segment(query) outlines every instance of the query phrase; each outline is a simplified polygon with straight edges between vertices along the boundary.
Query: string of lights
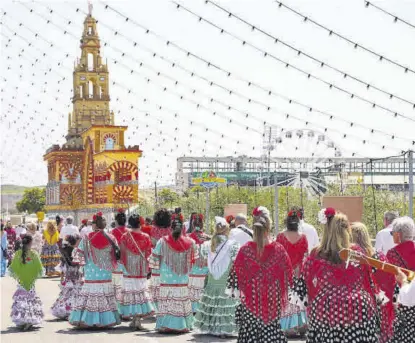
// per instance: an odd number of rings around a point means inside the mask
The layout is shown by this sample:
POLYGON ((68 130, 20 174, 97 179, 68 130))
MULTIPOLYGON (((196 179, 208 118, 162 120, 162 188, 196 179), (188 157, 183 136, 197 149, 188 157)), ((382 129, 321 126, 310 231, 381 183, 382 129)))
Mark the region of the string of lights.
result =
MULTIPOLYGON (((119 86, 117 85, 116 85, 117 87, 119 86)), ((127 87, 126 87, 127 89, 129 88, 127 87)), ((166 143, 161 143, 164 144, 166 143)), ((170 156, 173 157, 175 156, 170 156)), ((156 70, 155 68, 154 70, 156 70)), ((53 47, 54 47, 54 46, 53 45, 53 47)), ((166 73, 166 75, 167 75, 167 74, 166 73)), ((132 95, 131 94, 131 96, 132 96, 132 95)))
POLYGON ((379 61, 384 61, 396 66, 401 69, 406 73, 411 72, 409 73, 415 74, 415 70, 381 54, 378 53, 371 49, 366 47, 359 43, 341 34, 310 18, 309 16, 305 15, 289 6, 281 2, 282 1, 275 0, 275 3, 277 3, 279 8, 283 8, 298 16, 302 18, 303 22, 310 23, 328 32, 329 36, 333 36, 337 37, 351 45, 356 49, 360 49, 378 58, 379 61))
MULTIPOLYGON (((408 100, 390 92, 382 89, 370 83, 352 75, 338 68, 333 66, 327 62, 313 56, 304 51, 297 48, 291 44, 286 42, 280 38, 264 30, 242 18, 242 17, 235 14, 211 0, 205 0, 205 4, 210 4, 228 15, 228 18, 233 18, 244 24, 252 29, 252 31, 257 31, 261 33, 272 40, 275 44, 281 44, 286 47, 292 50, 298 54, 298 56, 303 56, 317 63, 322 67, 325 67, 339 74, 345 78, 349 78, 364 86, 368 89, 373 89, 383 94, 388 96, 389 99, 395 98, 410 105, 415 109, 415 102, 408 100)), ((178 3, 173 1, 175 4, 181 6, 178 3)))
MULTIPOLYGON (((393 139, 397 136, 381 130, 370 128, 355 122, 349 121, 333 114, 297 100, 293 98, 274 91, 267 87, 262 86, 254 81, 246 79, 204 58, 185 49, 173 42, 161 36, 149 29, 136 22, 136 21, 123 14, 119 11, 113 8, 101 0, 100 2, 105 4, 105 9, 110 9, 122 17, 128 22, 144 30, 147 34, 151 34, 164 42, 168 46, 170 46, 182 52, 188 57, 192 57, 206 64, 208 67, 212 67, 228 76, 233 78, 262 91, 270 96, 280 98, 286 101, 290 104, 293 104, 303 108, 310 112, 318 113, 327 117, 331 120, 336 119, 344 122, 353 127, 361 127, 370 130, 370 133, 380 133, 393 139)), ((231 88, 227 88, 198 75, 198 74, 181 66, 175 62, 157 54, 153 51, 149 51, 154 56, 167 61, 173 65, 187 72, 193 77, 194 76, 201 78, 213 86, 221 88, 230 94, 239 95, 241 94, 231 88)), ((137 42, 134 42, 134 46, 136 46, 137 42)), ((80 11, 77 7, 76 12, 80 11)), ((144 46, 140 45, 141 49, 144 46)))
POLYGON ((333 89, 341 92, 349 96, 350 99, 357 99, 368 104, 373 108, 378 108, 383 110, 387 112, 391 115, 395 117, 400 117, 415 123, 415 117, 413 118, 407 116, 385 106, 376 103, 364 97, 354 93, 331 82, 325 80, 319 77, 314 75, 303 69, 298 67, 293 64, 286 61, 260 48, 244 39, 239 37, 231 32, 224 29, 211 21, 204 18, 200 15, 189 9, 173 1, 177 6, 178 9, 182 9, 193 16, 198 18, 198 22, 204 22, 213 27, 219 30, 222 34, 226 34, 236 40, 240 41, 244 46, 248 46, 262 54, 264 58, 269 57, 288 68, 290 68, 304 75, 309 79, 313 79, 322 83, 329 87, 329 89, 333 89))
MULTIPOLYGON (((47 22, 52 22, 50 20, 47 22)), ((364 140, 363 142, 365 142, 364 140)))
MULTIPOLYGON (((306 126, 314 122, 297 117, 289 113, 284 113, 275 108, 271 108, 270 106, 254 100, 252 101, 264 107, 268 111, 275 112, 278 114, 283 115, 286 119, 291 117, 304 124, 304 121, 306 126)), ((263 125, 268 125, 267 121, 263 121, 263 119, 260 119, 245 111, 240 110, 225 103, 218 101, 211 97, 210 100, 211 102, 215 102, 219 104, 228 110, 233 110, 238 112, 247 118, 249 117, 254 118, 263 125)), ((174 85, 178 85, 179 81, 169 76, 164 74, 149 66, 145 66, 142 61, 136 59, 132 57, 133 60, 137 62, 141 66, 147 68, 151 70, 158 76, 164 77, 172 81, 173 81, 174 85)), ((344 131, 337 130, 329 128, 330 130, 342 134, 343 139, 348 138, 354 138, 358 140, 364 144, 369 141, 365 139, 362 140, 360 136, 358 136, 351 134, 344 134, 344 131)), ((384 142, 376 142, 372 140, 371 142, 377 145, 381 145, 383 150, 385 147, 384 142)), ((121 51, 122 50, 117 49, 119 53, 123 56, 129 56, 121 51)), ((196 93, 196 89, 189 87, 189 89, 193 94, 196 93)), ((253 99, 245 97, 245 98, 249 103, 253 99)), ((412 140, 407 140, 410 144, 415 144, 412 140)), ((128 66, 122 64, 125 69, 129 70, 128 66)), ((135 69, 132 69, 130 73, 137 72, 135 69)), ((197 91, 198 94, 205 95, 198 90, 197 91)), ((327 132, 327 126, 323 129, 327 132)), ((322 129, 322 127, 317 125, 318 128, 322 129)), ((162 86, 165 91, 166 87, 162 86)), ((147 77, 146 80, 150 80, 147 77)), ((371 132, 373 133, 373 128, 371 132)))
POLYGON ((415 25, 406 20, 403 19, 392 13, 369 1, 364 0, 365 6, 367 8, 374 8, 383 13, 393 18, 393 22, 396 23, 400 22, 414 29, 415 29, 415 25))

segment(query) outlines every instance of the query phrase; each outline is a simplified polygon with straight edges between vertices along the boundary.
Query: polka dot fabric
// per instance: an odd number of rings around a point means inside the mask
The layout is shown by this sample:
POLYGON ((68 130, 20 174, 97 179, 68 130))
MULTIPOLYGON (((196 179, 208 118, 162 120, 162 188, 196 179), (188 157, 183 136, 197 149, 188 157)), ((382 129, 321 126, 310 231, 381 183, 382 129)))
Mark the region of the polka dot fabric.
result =
POLYGON ((397 318, 395 323, 394 332, 394 336, 391 343, 415 343, 415 307, 409 307, 400 305, 397 312, 397 318))
POLYGON ((287 339, 283 332, 281 329, 279 318, 270 323, 266 324, 260 319, 256 317, 242 304, 237 307, 235 315, 235 321, 239 328, 239 333, 237 343, 286 343, 287 339))

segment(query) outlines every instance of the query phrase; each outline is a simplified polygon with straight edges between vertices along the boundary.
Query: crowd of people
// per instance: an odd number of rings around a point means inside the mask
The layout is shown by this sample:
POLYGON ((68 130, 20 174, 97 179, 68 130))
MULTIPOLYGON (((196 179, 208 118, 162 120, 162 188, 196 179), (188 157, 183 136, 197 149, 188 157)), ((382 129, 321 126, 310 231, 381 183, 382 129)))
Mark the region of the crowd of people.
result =
POLYGON ((32 222, 18 232, 8 223, 1 230, 1 276, 7 272, 18 281, 11 312, 12 321, 20 328, 26 330, 41 324, 44 316, 42 303, 35 290, 36 280, 42 276, 61 277, 60 292, 51 309, 52 315, 80 328, 108 328, 129 320, 132 330, 143 330, 142 319, 156 316, 156 331, 179 333, 192 331, 222 337, 237 336, 239 343, 271 343, 286 342, 288 337, 306 337, 309 343, 351 342, 407 343, 415 341, 415 281, 411 282, 407 270, 415 272, 415 223, 410 217, 401 217, 395 212, 386 212, 384 218, 385 229, 378 233, 373 248, 368 230, 363 223, 350 223, 346 215, 331 208, 322 209, 317 215, 323 232, 320 240, 315 228, 305 222, 302 208, 293 206, 286 216, 284 230, 273 236, 270 212, 264 207, 254 208, 251 219, 242 213, 224 218, 216 217, 213 232, 206 232, 203 214, 192 213, 186 223, 180 210, 159 209, 152 219, 133 214, 128 217, 122 208, 114 214, 115 223, 110 230, 102 213, 97 213, 90 219, 84 219, 80 229, 74 225, 73 217, 58 217, 48 222, 41 234, 32 222), (341 259, 343 249, 397 266, 396 275, 363 263, 341 259))

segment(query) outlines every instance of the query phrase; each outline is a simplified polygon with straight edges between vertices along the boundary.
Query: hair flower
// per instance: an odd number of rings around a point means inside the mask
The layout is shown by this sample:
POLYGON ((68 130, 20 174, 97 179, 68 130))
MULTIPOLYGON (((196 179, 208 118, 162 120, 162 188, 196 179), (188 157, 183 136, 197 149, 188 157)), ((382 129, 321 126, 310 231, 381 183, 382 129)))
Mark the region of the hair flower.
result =
POLYGON ((328 207, 329 208, 324 208, 318 212, 318 221, 322 224, 324 225, 327 224, 328 220, 333 217, 336 213, 336 211, 334 208, 328 207))
POLYGON ((116 211, 119 213, 123 213, 126 211, 122 208, 120 208, 116 211))

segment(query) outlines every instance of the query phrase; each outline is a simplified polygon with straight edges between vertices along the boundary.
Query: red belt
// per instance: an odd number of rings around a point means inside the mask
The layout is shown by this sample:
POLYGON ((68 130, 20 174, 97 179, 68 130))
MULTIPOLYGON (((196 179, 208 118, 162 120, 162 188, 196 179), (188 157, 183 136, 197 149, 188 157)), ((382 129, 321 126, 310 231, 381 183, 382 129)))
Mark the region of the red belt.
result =
POLYGON ((146 276, 136 276, 128 275, 124 275, 124 278, 140 279, 145 279, 148 277, 146 276))
POLYGON ((95 283, 110 283, 113 281, 111 280, 94 280, 96 281, 92 280, 85 280, 84 283, 92 283, 90 284, 95 283))
POLYGON ((176 287, 188 287, 188 284, 160 284, 160 286, 176 287))

